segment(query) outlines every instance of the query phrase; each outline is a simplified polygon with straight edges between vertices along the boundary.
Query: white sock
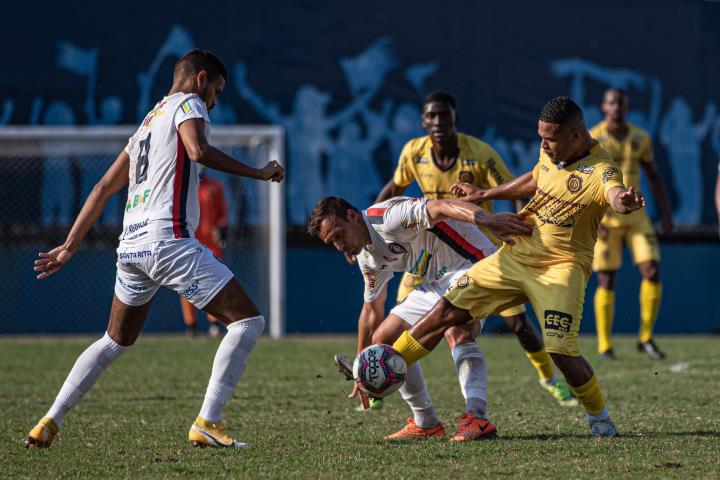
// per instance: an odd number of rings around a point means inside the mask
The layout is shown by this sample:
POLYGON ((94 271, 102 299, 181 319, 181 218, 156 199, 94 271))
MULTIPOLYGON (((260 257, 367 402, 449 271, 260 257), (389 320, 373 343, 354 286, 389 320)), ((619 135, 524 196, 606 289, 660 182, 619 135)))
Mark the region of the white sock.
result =
POLYGON ((264 330, 265 318, 262 315, 236 321, 227 326, 227 332, 219 346, 213 364, 211 376, 199 416, 211 422, 219 422, 223 416, 224 407, 231 398, 234 391, 238 384, 247 364, 248 357, 256 342, 264 330))
POLYGON ((455 363, 462 394, 466 401, 466 412, 472 413, 476 416, 482 418, 486 418, 487 398, 487 368, 483 353, 478 344, 473 342, 457 345, 452 351, 452 355, 455 363))
POLYGON ((609 420, 609 413, 607 408, 604 408, 603 411, 596 415, 593 415, 589 413, 587 413, 587 417, 589 421, 605 420, 609 420))
POLYGON ((402 397, 408 404, 412 410, 415 423, 419 428, 430 428, 436 426, 439 422, 425 384, 420 363, 418 361, 408 368, 406 378, 404 384, 399 390, 402 397))
POLYGON ((52 418, 59 428, 68 411, 78 403, 81 398, 95 383, 108 366, 129 348, 116 343, 106 332, 104 336, 92 344, 79 356, 64 383, 46 416, 52 418))

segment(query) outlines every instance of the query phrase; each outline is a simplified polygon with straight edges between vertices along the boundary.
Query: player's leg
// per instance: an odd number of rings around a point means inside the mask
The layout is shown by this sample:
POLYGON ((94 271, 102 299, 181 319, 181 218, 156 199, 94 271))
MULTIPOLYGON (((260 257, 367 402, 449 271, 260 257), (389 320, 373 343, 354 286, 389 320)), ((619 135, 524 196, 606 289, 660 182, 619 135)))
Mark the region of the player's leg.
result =
POLYGON ((653 331, 660 307, 662 296, 662 287, 659 268, 660 254, 658 241, 653 228, 649 221, 644 221, 631 229, 629 243, 633 256, 634 261, 637 265, 643 279, 640 288, 640 323, 638 349, 652 359, 661 359, 665 357, 664 353, 658 348, 653 339, 653 331))
POLYGON ((525 290, 541 323, 546 350, 550 355, 558 369, 562 372, 571 390, 586 410, 591 429, 591 436, 616 436, 615 428, 611 421, 595 374, 588 362, 579 354, 578 336, 587 280, 587 274, 579 268, 564 266, 546 268, 540 275, 528 276, 525 282, 525 290))
POLYGON ((557 376, 554 371, 552 359, 546 351, 540 334, 525 313, 524 304, 502 312, 501 315, 507 324, 517 337, 529 360, 538 373, 539 383, 542 388, 552 395, 555 400, 562 406, 573 407, 578 405, 578 401, 572 394, 565 380, 557 376))
POLYGON ((595 247, 593 265, 593 270, 597 272, 597 279, 598 283, 594 297, 594 308, 598 345, 597 349, 601 359, 615 359, 611 341, 611 334, 614 317, 615 299, 614 287, 615 283, 615 272, 621 267, 623 239, 625 238, 625 229, 616 227, 606 227, 601 225, 598 231, 598 237, 595 247))
POLYGON ((197 334, 197 311, 193 305, 186 299, 180 295, 180 302, 181 310, 183 317, 184 323, 186 327, 186 335, 188 336, 195 337, 197 334))
POLYGON ((66 415, 80 400, 85 393, 93 386, 110 364, 122 355, 136 340, 142 328, 150 308, 153 291, 145 304, 134 306, 127 305, 115 295, 113 299, 108 327, 105 335, 87 348, 78 358, 66 379, 49 411, 31 431, 26 440, 25 447, 48 447, 57 433, 66 415))
MULTIPOLYGON (((426 386, 419 362, 408 366, 407 374, 405 381, 400 389, 400 394, 413 412, 413 418, 399 431, 385 437, 390 440, 394 440, 414 438, 425 438, 445 435, 445 430, 439 420, 426 386)), ((373 334, 372 342, 390 344, 396 340, 402 333, 412 326, 397 314, 405 314, 405 316, 419 315, 414 312, 408 315, 409 310, 417 310, 412 292, 402 305, 404 312, 396 312, 397 306, 384 320, 373 334)))

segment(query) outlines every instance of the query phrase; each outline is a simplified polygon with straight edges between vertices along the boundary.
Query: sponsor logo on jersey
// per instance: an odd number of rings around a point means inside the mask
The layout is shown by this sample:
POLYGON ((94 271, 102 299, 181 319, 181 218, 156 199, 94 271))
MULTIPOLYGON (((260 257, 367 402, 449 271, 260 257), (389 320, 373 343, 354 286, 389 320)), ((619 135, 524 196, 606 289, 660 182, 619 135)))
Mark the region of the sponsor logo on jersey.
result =
POLYGON ((414 159, 413 157, 413 162, 417 164, 425 164, 429 163, 429 160, 427 158, 421 157, 415 157, 414 159))
POLYGON ((583 165, 579 165, 576 170, 582 173, 587 174, 589 175, 593 173, 595 168, 594 167, 590 167, 583 165))
POLYGON ((403 254, 407 252, 406 248, 401 245, 397 243, 394 242, 390 244, 389 243, 388 248, 392 253, 397 254, 403 254))
POLYGON ((151 189, 147 189, 141 194, 137 194, 131 199, 129 196, 125 208, 126 212, 136 207, 144 204, 147 202, 151 192, 151 189))
POLYGON ((383 259, 390 263, 395 262, 398 260, 398 257, 393 257, 383 256, 383 259))
POLYGON ((440 280, 444 277, 447 272, 447 266, 443 266, 438 272, 434 278, 435 281, 439 281, 440 280))
POLYGON ((526 206, 526 210, 536 215, 541 222, 565 228, 570 228, 574 227, 576 220, 588 206, 587 204, 562 200, 538 188, 535 195, 526 206))
POLYGON ((376 282, 376 271, 371 269, 363 269, 362 272, 365 278, 366 288, 366 290, 372 290, 375 288, 376 282))
MULTIPOLYGON (((489 169, 491 174, 498 185, 505 183, 504 179, 497 168, 495 160, 493 158, 489 158, 486 163, 487 168, 489 169)), ((470 183, 472 182, 467 182, 470 183)))
POLYGON ((126 233, 131 234, 147 226, 149 221, 150 220, 146 219, 141 222, 135 223, 128 225, 126 229, 126 233))
POLYGON ((550 171, 549 167, 545 166, 547 165, 540 165, 541 170, 546 171, 544 172, 548 172, 550 171))
POLYGON ((140 285, 127 283, 118 275, 116 277, 119 283, 124 287, 128 289, 137 293, 146 292, 147 288, 140 285))
MULTIPOLYGON (((572 315, 563 312, 552 310, 545 310, 544 315, 545 330, 555 330, 560 332, 569 333, 572 323, 572 315)), ((553 336, 557 336, 562 337, 562 335, 557 334, 553 336)))
POLYGON ((149 127, 155 118, 163 115, 166 113, 162 109, 166 102, 166 100, 162 100, 156 104, 154 108, 147 114, 142 123, 142 127, 146 128, 149 127))
POLYGON ((198 280, 194 280, 190 286, 181 294, 184 298, 189 299, 199 290, 198 280))
POLYGON ((473 172, 465 171, 461 171, 458 176, 458 180, 461 182, 468 183, 473 183, 474 177, 472 173, 473 172))
POLYGON ((575 174, 571 174, 566 181, 566 185, 568 189, 571 193, 576 193, 581 190, 582 186, 582 178, 575 174))
POLYGON ((603 184, 605 184, 612 180, 613 178, 619 174, 619 170, 615 167, 609 167, 603 171, 602 177, 603 181, 603 184))
POLYGON ((476 166, 477 164, 477 160, 473 159, 463 159, 465 160, 461 160, 461 165, 464 166, 476 166))
POLYGON ((422 220, 418 218, 415 219, 408 220, 402 221, 403 225, 403 229, 406 230, 415 230, 419 229, 422 225, 422 220))

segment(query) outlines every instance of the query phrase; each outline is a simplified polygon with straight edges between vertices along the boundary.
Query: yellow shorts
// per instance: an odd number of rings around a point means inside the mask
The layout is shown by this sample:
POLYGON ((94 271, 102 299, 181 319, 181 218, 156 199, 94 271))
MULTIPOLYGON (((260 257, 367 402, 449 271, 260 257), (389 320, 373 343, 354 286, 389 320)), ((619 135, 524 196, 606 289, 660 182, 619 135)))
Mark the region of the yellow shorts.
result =
POLYGON ((654 229, 646 215, 629 225, 616 227, 606 227, 599 230, 594 252, 593 271, 614 271, 620 269, 622 262, 622 254, 623 244, 627 244, 632 253, 634 264, 650 261, 660 261, 660 252, 657 237, 654 229))
MULTIPOLYGON (((398 304, 405 300, 409 294, 425 281, 424 277, 405 272, 402 278, 397 295, 397 302, 398 304)), ((526 310, 524 304, 521 304, 499 312, 499 316, 505 317, 516 316, 514 315, 524 314, 526 310)))
POLYGON ((545 346, 547 352, 573 356, 579 356, 578 336, 588 275, 583 269, 571 264, 565 264, 546 267, 532 267, 520 263, 504 248, 497 253, 474 265, 465 276, 460 278, 446 295, 445 299, 458 308, 468 310, 475 319, 484 318, 496 311, 503 310, 530 301, 541 325, 545 346))

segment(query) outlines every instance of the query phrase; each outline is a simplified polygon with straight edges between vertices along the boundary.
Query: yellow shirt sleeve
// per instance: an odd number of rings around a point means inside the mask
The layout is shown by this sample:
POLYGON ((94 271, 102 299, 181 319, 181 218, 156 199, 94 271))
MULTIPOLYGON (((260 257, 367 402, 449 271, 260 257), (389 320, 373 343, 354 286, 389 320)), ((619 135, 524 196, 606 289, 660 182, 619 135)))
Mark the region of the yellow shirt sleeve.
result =
POLYGON ((643 141, 641 147, 638 158, 642 162, 652 162, 653 158, 653 154, 652 143, 649 137, 650 136, 646 136, 643 141))
POLYGON ((407 187, 416 179, 413 170, 413 164, 411 142, 408 142, 404 147, 400 155, 397 167, 394 173, 393 179, 393 183, 401 187, 407 187))
POLYGON ((541 161, 538 161, 536 165, 532 171, 532 175, 535 180, 537 181, 539 177, 539 174, 541 161))
POLYGON ((597 201, 601 204, 605 205, 609 204, 607 196, 608 192, 613 188, 618 187, 626 188, 623 182, 623 176, 621 170, 616 166, 605 164, 601 166, 600 171, 602 176, 601 180, 602 184, 601 194, 597 201))
POLYGON ((495 187, 501 184, 507 183, 515 178, 504 163, 500 156, 492 147, 488 145, 487 148, 485 170, 486 181, 491 187, 495 187))

